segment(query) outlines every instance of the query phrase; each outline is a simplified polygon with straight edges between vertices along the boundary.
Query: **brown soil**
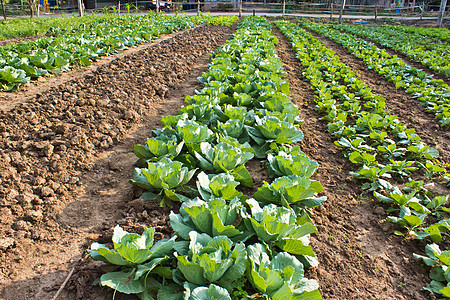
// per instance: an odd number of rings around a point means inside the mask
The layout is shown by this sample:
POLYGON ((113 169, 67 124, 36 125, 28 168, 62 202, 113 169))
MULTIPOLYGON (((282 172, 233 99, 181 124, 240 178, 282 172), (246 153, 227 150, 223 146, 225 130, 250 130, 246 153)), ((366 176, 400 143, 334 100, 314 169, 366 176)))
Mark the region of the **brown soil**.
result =
POLYGON ((71 270, 75 270, 59 299, 111 299, 112 293, 90 286, 98 273, 97 264, 80 256, 92 241, 109 242, 114 225, 119 224, 131 231, 141 232, 144 226, 156 226, 158 239, 171 234, 168 224, 168 211, 150 203, 144 205, 134 194, 128 180, 132 177, 134 156, 131 152, 134 144, 144 143, 152 128, 160 126, 160 116, 175 114, 183 104, 184 97, 199 87, 196 79, 206 67, 209 58, 208 54, 228 38, 234 28, 201 26, 158 43, 148 45, 133 53, 129 53, 91 70, 72 73, 73 80, 48 85, 40 84, 41 94, 24 102, 9 106, 7 111, 0 116, 0 163, 2 171, 0 178, 0 237, 0 283, 3 299, 51 299, 71 270))
MULTIPOLYGON (((400 24, 409 26, 422 27, 436 27, 437 20, 437 16, 436 19, 431 20, 429 19, 416 20, 410 19, 412 20, 406 19, 404 19, 400 21, 400 24)), ((442 27, 445 28, 450 28, 450 19, 448 18, 444 18, 442 22, 442 27)))
MULTIPOLYGON (((421 252, 424 246, 420 243, 409 243, 403 239, 392 235, 393 225, 385 220, 384 208, 374 209, 376 205, 371 196, 361 190, 360 183, 355 183, 349 174, 355 167, 341 155, 341 150, 336 147, 327 131, 327 124, 319 119, 320 115, 315 108, 315 104, 311 88, 302 75, 302 66, 295 57, 289 43, 278 30, 273 30, 280 42, 277 52, 287 72, 293 102, 299 105, 301 117, 306 121, 302 127, 305 137, 301 144, 302 150, 309 156, 319 162, 319 168, 316 177, 323 185, 328 199, 324 204, 317 208, 312 217, 319 231, 312 238, 312 244, 320 263, 318 267, 310 270, 308 276, 318 279, 323 299, 427 299, 427 293, 419 290, 427 283, 426 272, 412 257, 413 252, 421 252)), ((347 56, 343 56, 342 62, 349 63, 347 56)), ((402 101, 390 96, 389 101, 402 101)), ((355 68, 363 73, 365 67, 355 68)), ((379 80, 380 90, 385 84, 379 80)))
POLYGON ((15 44, 23 42, 28 42, 37 40, 44 37, 40 36, 32 36, 30 37, 20 37, 8 39, 0 40, 0 47, 2 47, 8 44, 15 44))

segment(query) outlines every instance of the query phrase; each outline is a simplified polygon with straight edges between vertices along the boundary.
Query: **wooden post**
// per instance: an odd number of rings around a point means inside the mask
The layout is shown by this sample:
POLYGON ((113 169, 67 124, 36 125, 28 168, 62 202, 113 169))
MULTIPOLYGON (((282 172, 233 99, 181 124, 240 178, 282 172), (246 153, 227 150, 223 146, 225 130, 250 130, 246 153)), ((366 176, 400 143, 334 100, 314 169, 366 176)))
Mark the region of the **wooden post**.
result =
POLYGON ((437 22, 437 26, 439 29, 442 25, 442 22, 443 20, 446 7, 447 3, 447 0, 441 0, 440 8, 437 22))
POLYGON ((333 14, 333 3, 331 3, 330 10, 330 20, 332 20, 333 14))
POLYGON ((253 9, 253 16, 255 16, 255 9, 253 9))
POLYGON ((79 15, 81 18, 83 15, 82 0, 78 0, 79 15))
POLYGON ((285 12, 286 0, 283 0, 283 9, 282 16, 284 20, 285 17, 285 12))
POLYGON ((342 16, 345 5, 346 0, 342 0, 341 5, 339 19, 339 24, 341 24, 342 20, 342 16))
POLYGON ((197 0, 197 15, 200 15, 200 0, 197 0))
POLYGON ((374 17, 376 21, 377 19, 377 11, 378 9, 376 4, 375 6, 375 10, 374 15, 375 13, 374 17))
POLYGON ((31 18, 33 18, 33 12, 34 4, 34 0, 29 0, 30 17, 31 18))
POLYGON ((2 10, 3 15, 4 19, 5 21, 6 19, 6 13, 4 4, 4 0, 1 0, 2 10))
POLYGON ((159 13, 160 9, 159 0, 157 0, 156 3, 156 12, 159 13))
POLYGON ((242 16, 242 0, 239 0, 239 18, 243 17, 242 16))
POLYGON ((40 11, 40 4, 39 0, 36 1, 38 1, 36 5, 36 16, 39 17, 40 11))
POLYGON ((120 16, 121 8, 121 4, 120 0, 118 2, 118 13, 120 16))

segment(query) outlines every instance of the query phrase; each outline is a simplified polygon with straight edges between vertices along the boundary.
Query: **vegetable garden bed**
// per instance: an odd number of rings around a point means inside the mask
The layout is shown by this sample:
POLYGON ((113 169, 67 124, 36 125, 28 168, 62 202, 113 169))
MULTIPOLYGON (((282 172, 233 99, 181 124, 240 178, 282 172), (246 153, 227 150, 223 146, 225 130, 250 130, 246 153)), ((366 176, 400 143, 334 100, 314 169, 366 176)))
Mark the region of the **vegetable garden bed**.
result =
MULTIPOLYGON (((263 140, 269 138, 260 119, 269 120, 264 114, 283 115, 267 111, 270 105, 254 108, 259 118, 247 113, 246 135, 235 137, 254 146, 256 156, 245 164, 253 180, 252 188, 246 174, 239 166, 233 167, 218 156, 224 149, 248 156, 238 145, 225 139, 215 146, 218 141, 206 136, 201 145, 180 128, 184 126, 203 126, 181 116, 171 118, 180 110, 201 117, 202 106, 185 106, 184 98, 203 88, 196 78, 207 70, 208 54, 229 38, 233 28, 202 25, 127 56, 121 56, 96 70, 45 91, 45 83, 38 83, 44 91, 37 97, 22 104, 10 105, 2 117, 0 141, 2 145, 2 194, 0 254, 2 259, 1 277, 2 297, 6 299, 50 299, 63 284, 65 278, 70 275, 59 299, 112 299, 114 291, 91 285, 95 279, 112 270, 90 259, 85 252, 94 241, 111 247, 113 231, 117 224, 127 231, 142 234, 146 225, 155 228, 155 240, 172 237, 174 220, 180 240, 193 239, 182 226, 193 226, 199 231, 198 223, 186 219, 202 201, 187 202, 180 211, 176 200, 192 195, 185 189, 177 189, 174 195, 167 186, 161 194, 138 176, 133 179, 152 192, 143 196, 155 200, 139 201, 143 190, 133 189, 128 181, 133 177, 133 162, 136 158, 131 152, 135 144, 145 145, 152 129, 167 125, 178 131, 177 136, 192 140, 190 145, 179 144, 164 156, 176 161, 175 148, 183 148, 183 165, 195 159, 204 172, 212 173, 224 168, 242 184, 250 186, 238 190, 261 201, 268 198, 269 185, 257 192, 264 181, 271 182, 273 173, 289 170, 289 165, 280 169, 274 165, 269 173, 262 157, 278 140, 285 144, 286 137, 280 134, 270 137, 272 146, 263 140), (169 221, 170 208, 159 208, 159 202, 172 205, 174 213, 169 221), (253 121, 259 127, 248 128, 253 121), (179 212, 184 219, 174 217, 179 212)), ((345 158, 329 133, 327 123, 318 119, 325 116, 315 108, 314 91, 302 73, 306 69, 296 58, 286 38, 274 27, 273 32, 278 40, 277 50, 289 84, 291 101, 299 107, 303 140, 296 139, 298 128, 289 133, 307 156, 318 163, 319 167, 311 179, 321 182, 327 200, 309 213, 318 231, 311 236, 311 245, 320 264, 316 267, 305 269, 305 277, 317 280, 323 299, 427 299, 430 293, 419 290, 430 282, 426 275, 429 269, 413 258, 412 253, 423 253, 425 242, 415 242, 392 234, 403 229, 386 220, 386 207, 361 188, 362 183, 351 178, 348 172, 354 172, 357 165, 345 158)), ((222 279, 208 282, 212 275, 199 279, 181 267, 175 283, 200 280, 209 290, 188 284, 163 291, 176 293, 185 289, 198 296, 219 292, 221 299, 226 299, 226 293, 238 297, 256 293, 263 299, 261 288, 265 284, 255 280, 258 269, 255 263, 253 272, 233 283, 240 273, 238 266, 222 279)), ((448 134, 431 115, 425 114, 416 102, 414 115, 404 112, 407 99, 400 92, 381 92, 386 99, 386 106, 398 112, 400 121, 410 122, 426 143, 439 149, 442 162, 449 158, 448 134), (434 127, 424 126, 423 121, 434 122, 434 127)), ((231 223, 221 229, 231 240, 232 249, 240 253, 235 265, 242 265, 242 255, 263 255, 257 241, 272 242, 246 214, 247 226, 253 225, 254 236, 245 242, 246 251, 241 248, 231 223)), ((244 86, 231 98, 222 98, 229 106, 222 106, 221 129, 235 136, 239 131, 239 121, 243 115, 230 105, 231 101, 248 105, 244 86)), ((361 72, 363 81, 375 90, 384 91, 387 83, 381 78, 375 79, 365 66, 350 58, 339 45, 332 44, 342 60, 361 72)), ((199 175, 200 197, 205 201, 217 191, 212 184, 216 177, 199 175)), ((116 284, 129 269, 122 267, 120 275, 116 270, 110 282, 103 276, 103 285, 122 289, 116 284)), ((299 251, 298 243, 295 248, 286 247, 288 236, 284 236, 284 241, 270 246, 271 251, 299 251)), ((212 78, 222 78, 217 66, 216 71, 204 73, 202 82, 215 86, 212 78)), ((134 147, 141 160, 155 158, 146 147, 134 147)), ((178 248, 184 263, 196 268, 193 257, 178 248)), ((278 300, 280 290, 269 290, 265 292, 278 300)), ((117 292, 114 299, 137 299, 117 292)), ((299 283, 287 280, 286 273, 283 277, 290 289, 299 283)), ((286 87, 274 77, 278 89, 287 92, 286 87)), ((200 170, 186 186, 194 187, 200 170)), ((237 183, 228 178, 224 183, 229 187, 237 183)), ((212 125, 211 119, 202 118, 203 125, 212 125)), ((449 191, 441 184, 437 187, 442 194, 449 191)), ((191 104, 203 96, 188 97, 191 104)), ((282 161, 275 153, 269 161, 282 161)), ((309 292, 313 292, 315 285, 308 281, 309 292)), ((262 65, 260 70, 268 71, 272 66, 262 65)), ((292 203, 280 201, 282 205, 296 207, 292 203)), ((295 299, 302 299, 303 287, 295 299)), ((136 282, 134 292, 143 288, 136 282)), ((157 276, 164 277, 161 269, 157 269, 157 276)), ((214 126, 203 130, 219 130, 214 126)), ((273 199, 278 199, 272 187, 273 199)), ((290 119, 287 109, 284 118, 290 119)), ((236 201, 233 209, 240 209, 236 201)), ((233 47, 225 48, 231 54, 233 47)), ((173 164, 166 159, 165 165, 173 164)))

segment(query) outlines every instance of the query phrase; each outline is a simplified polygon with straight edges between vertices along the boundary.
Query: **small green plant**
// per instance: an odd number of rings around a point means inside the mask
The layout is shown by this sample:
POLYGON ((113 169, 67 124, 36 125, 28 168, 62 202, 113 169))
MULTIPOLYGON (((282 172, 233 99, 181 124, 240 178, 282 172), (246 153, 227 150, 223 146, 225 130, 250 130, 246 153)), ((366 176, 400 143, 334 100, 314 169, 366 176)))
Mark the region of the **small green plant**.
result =
POLYGON ((131 3, 126 3, 125 8, 127 12, 127 14, 130 14, 131 9, 134 5, 129 4, 131 3))
POLYGON ((442 251, 437 244, 428 244, 425 248, 426 256, 414 254, 415 259, 422 259, 424 263, 428 266, 432 267, 429 276, 432 280, 428 286, 423 288, 423 289, 438 295, 443 296, 447 299, 450 295, 450 279, 449 275, 450 257, 450 251, 442 251))

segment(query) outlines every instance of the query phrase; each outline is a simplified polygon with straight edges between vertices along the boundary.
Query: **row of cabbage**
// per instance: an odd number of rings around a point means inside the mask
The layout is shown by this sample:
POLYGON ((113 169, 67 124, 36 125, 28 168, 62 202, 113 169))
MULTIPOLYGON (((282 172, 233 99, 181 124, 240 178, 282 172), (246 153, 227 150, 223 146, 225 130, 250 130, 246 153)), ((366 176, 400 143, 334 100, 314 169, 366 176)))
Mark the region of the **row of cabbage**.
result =
POLYGON ((363 60, 368 66, 368 67, 384 77, 389 81, 395 83, 395 88, 404 88, 407 93, 411 94, 425 105, 428 111, 434 113, 436 118, 440 120, 441 126, 450 127, 450 90, 448 85, 442 80, 434 79, 424 71, 407 65, 400 59, 396 56, 390 55, 383 49, 381 49, 372 43, 362 40, 354 35, 338 31, 328 26, 315 23, 303 23, 309 29, 333 40, 349 50, 352 55, 363 60))
POLYGON ((298 126, 298 108, 290 102, 288 84, 284 79, 282 64, 276 55, 275 46, 278 42, 271 32, 271 25, 263 17, 249 17, 239 24, 233 38, 215 52, 208 70, 198 79, 206 86, 194 96, 186 96, 186 104, 176 116, 162 117, 163 128, 155 129, 145 145, 136 145, 133 150, 139 159, 131 183, 145 190, 140 199, 158 202, 162 205, 173 206, 177 201, 182 203, 178 213, 170 213, 170 223, 175 235, 170 239, 164 239, 153 244, 154 229, 148 227, 142 235, 129 233, 117 226, 113 235, 114 249, 110 249, 95 242, 88 251, 92 258, 103 261, 114 267, 113 271, 100 276, 99 283, 122 293, 138 294, 141 299, 269 299, 322 299, 316 281, 304 277, 304 267, 316 266, 318 262, 309 241, 310 235, 317 231, 308 214, 310 209, 321 204, 326 199, 316 195, 324 189, 319 182, 309 179, 319 166, 293 145, 304 137, 298 126), (273 183, 266 182, 250 197, 243 194, 244 187, 253 187, 253 179, 244 164, 255 157, 265 160, 273 183))
POLYGON ((433 70, 450 78, 450 44, 445 42, 443 43, 439 40, 413 32, 406 33, 395 28, 387 26, 365 27, 350 25, 335 25, 333 28, 365 38, 366 38, 378 43, 384 47, 390 48, 402 54, 415 61, 427 66, 433 70))
POLYGON ((428 257, 421 256, 427 265, 433 266, 430 275, 432 282, 426 289, 441 296, 450 297, 450 270, 450 252, 440 250, 437 243, 447 240, 450 232, 449 208, 444 205, 449 199, 450 195, 433 195, 431 190, 434 184, 444 180, 449 180, 445 169, 437 162, 438 151, 424 144, 414 130, 408 128, 386 109, 385 100, 382 96, 374 94, 358 77, 357 73, 342 63, 337 55, 318 41, 313 35, 297 26, 286 22, 277 22, 277 25, 286 37, 291 41, 297 57, 305 68, 303 74, 315 90, 317 107, 325 115, 322 119, 328 122, 328 130, 336 139, 335 144, 343 149, 343 153, 357 168, 351 175, 363 182, 362 188, 372 192, 375 198, 381 201, 389 214, 387 220, 401 226, 402 230, 395 233, 411 238, 429 241, 426 250, 428 257), (427 182, 418 179, 425 177, 427 182))
POLYGON ((42 76, 61 73, 69 70, 75 65, 87 66, 99 58, 128 48, 135 45, 150 41, 162 34, 166 34, 192 27, 201 23, 232 23, 232 17, 214 17, 202 15, 198 16, 181 16, 175 15, 171 16, 158 14, 150 14, 142 16, 129 15, 115 16, 111 18, 105 18, 102 22, 82 24, 69 30, 53 28, 47 33, 52 37, 42 38, 35 41, 10 44, 0 48, 0 91, 11 91, 16 90, 18 86, 25 84, 42 76))
POLYGON ((393 26, 388 26, 390 27, 396 29, 394 30, 402 31, 406 33, 411 33, 411 32, 434 38, 437 40, 443 41, 450 42, 450 30, 447 28, 422 27, 420 27, 404 26, 400 25, 391 25, 393 26))

